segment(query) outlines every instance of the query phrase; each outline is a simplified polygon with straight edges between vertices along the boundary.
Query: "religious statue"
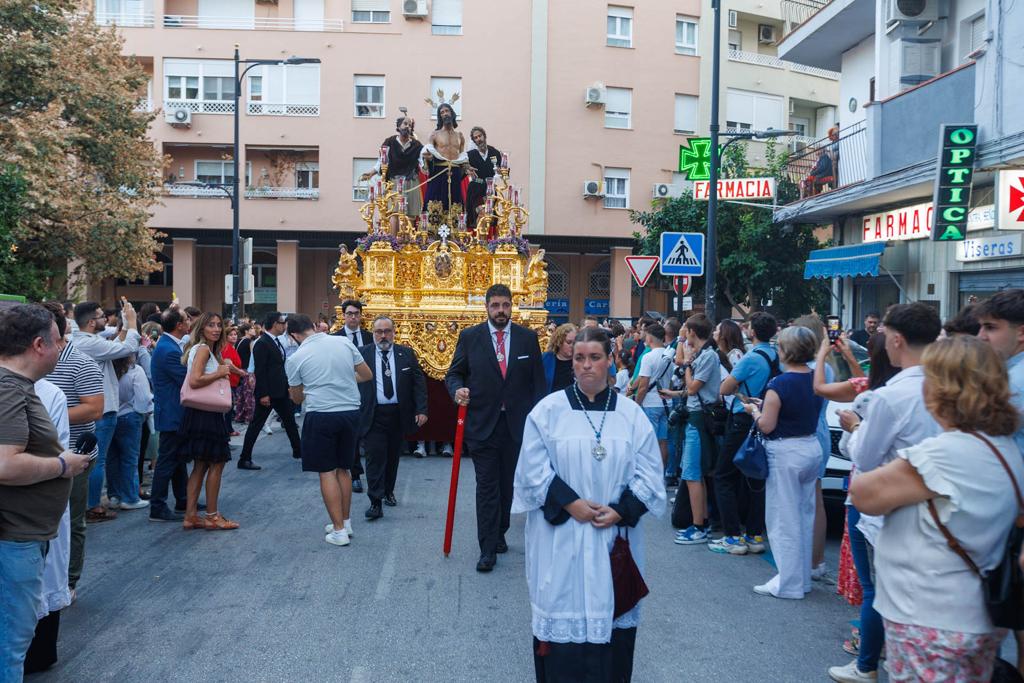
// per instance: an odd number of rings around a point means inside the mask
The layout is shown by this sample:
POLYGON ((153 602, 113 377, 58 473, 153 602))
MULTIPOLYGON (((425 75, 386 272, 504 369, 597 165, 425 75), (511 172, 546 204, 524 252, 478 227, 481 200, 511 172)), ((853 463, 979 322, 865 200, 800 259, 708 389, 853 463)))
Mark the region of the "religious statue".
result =
POLYGON ((437 126, 422 151, 421 161, 428 176, 428 181, 425 202, 429 211, 434 203, 439 203, 442 209, 448 213, 457 204, 461 208, 464 204, 462 185, 464 169, 468 164, 468 157, 465 148, 465 140, 463 134, 457 130, 457 117, 453 107, 450 103, 442 101, 436 109, 437 126))
POLYGON ((349 253, 346 245, 342 244, 339 247, 339 255, 338 264, 332 278, 332 282, 342 300, 357 297, 357 289, 362 283, 362 276, 360 275, 355 254, 349 253))
POLYGON ((526 306, 537 307, 543 306, 547 298, 548 276, 544 259, 546 251, 541 247, 529 259, 526 270, 525 287, 527 293, 524 302, 526 306))

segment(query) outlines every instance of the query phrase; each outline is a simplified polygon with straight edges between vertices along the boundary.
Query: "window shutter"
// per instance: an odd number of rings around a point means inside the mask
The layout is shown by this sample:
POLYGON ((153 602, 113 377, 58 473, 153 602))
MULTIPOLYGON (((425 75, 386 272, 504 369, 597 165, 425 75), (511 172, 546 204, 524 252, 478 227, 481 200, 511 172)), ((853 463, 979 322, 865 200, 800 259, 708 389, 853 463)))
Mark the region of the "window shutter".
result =
POLYGON ((985 14, 973 20, 970 27, 971 31, 971 45, 970 52, 977 50, 984 45, 986 28, 985 14))
POLYGON ((675 101, 674 130, 678 131, 693 132, 696 130, 697 109, 697 96, 685 95, 676 94, 675 101))
POLYGON ((754 98, 752 94, 731 90, 727 91, 726 116, 727 120, 732 121, 753 124, 754 118, 754 98))
POLYGON ((442 26, 462 26, 463 4, 462 0, 433 0, 432 7, 432 24, 442 26))
POLYGON ((389 0, 352 0, 352 11, 380 11, 385 12, 390 11, 389 0))
POLYGON ((284 102, 290 104, 320 104, 319 82, 320 70, 318 65, 295 65, 287 68, 286 93, 284 102))
POLYGON ((607 88, 607 92, 606 111, 625 113, 631 113, 631 90, 622 88, 607 88))

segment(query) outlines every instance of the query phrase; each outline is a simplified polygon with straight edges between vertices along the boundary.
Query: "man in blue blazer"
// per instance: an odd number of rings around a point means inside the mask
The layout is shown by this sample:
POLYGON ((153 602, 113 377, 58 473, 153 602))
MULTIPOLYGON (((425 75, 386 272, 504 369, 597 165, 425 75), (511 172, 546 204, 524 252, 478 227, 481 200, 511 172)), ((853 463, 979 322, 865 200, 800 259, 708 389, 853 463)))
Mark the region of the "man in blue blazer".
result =
POLYGON ((186 367, 182 362, 183 339, 189 331, 190 321, 186 313, 176 308, 170 308, 161 315, 161 325, 163 332, 152 352, 151 369, 154 399, 154 426, 159 435, 158 456, 152 480, 149 521, 179 521, 179 517, 185 513, 188 472, 186 465, 177 461, 176 452, 180 437, 178 433, 183 411, 180 401, 180 390, 186 376, 186 367), (173 513, 167 506, 168 485, 172 487, 176 503, 173 513))

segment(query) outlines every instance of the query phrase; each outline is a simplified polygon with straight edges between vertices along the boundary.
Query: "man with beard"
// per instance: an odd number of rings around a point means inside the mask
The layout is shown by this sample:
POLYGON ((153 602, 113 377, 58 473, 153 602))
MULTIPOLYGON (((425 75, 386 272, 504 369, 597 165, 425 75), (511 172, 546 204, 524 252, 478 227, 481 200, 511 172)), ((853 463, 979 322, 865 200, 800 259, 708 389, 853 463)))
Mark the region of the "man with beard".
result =
POLYGON ((473 177, 468 186, 466 200, 466 206, 467 220, 474 226, 478 217, 478 210, 483 205, 486 195, 487 180, 495 176, 501 159, 502 153, 496 148, 488 146, 486 132, 482 127, 477 126, 472 128, 470 137, 475 147, 469 150, 467 155, 469 163, 472 168, 471 174, 473 177))
POLYGON ((537 335, 531 329, 511 323, 512 299, 510 290, 505 284, 494 284, 486 292, 485 299, 488 321, 465 329, 460 336, 445 380, 449 392, 457 404, 468 406, 472 396, 472 406, 467 413, 465 425, 465 440, 473 459, 476 477, 476 501, 478 536, 481 553, 476 569, 480 572, 490 572, 496 564, 496 554, 507 552, 508 547, 504 536, 509 527, 513 490, 513 478, 522 441, 526 416, 546 392, 546 382, 537 335))
MULTIPOLYGON (((423 144, 412 136, 414 120, 404 115, 398 118, 396 122, 397 135, 390 136, 383 141, 381 147, 388 149, 388 166, 387 173, 383 178, 384 182, 390 180, 396 182, 396 190, 400 178, 404 180, 405 197, 407 201, 406 215, 414 219, 418 217, 422 208, 422 195, 419 189, 411 190, 419 184, 417 163, 423 148, 423 144)), ((376 168, 361 175, 360 180, 367 181, 373 176, 380 173, 382 169, 379 159, 376 168)), ((397 219, 392 227, 393 232, 397 232, 397 219)))
POLYGON ((374 343, 358 349, 373 375, 373 381, 360 385, 361 405, 360 434, 365 448, 369 506, 364 516, 371 521, 383 517, 381 505, 396 506, 397 502, 394 495, 400 452, 404 442, 403 435, 412 434, 427 421, 427 398, 426 379, 413 348, 394 343, 395 329, 393 320, 385 315, 379 315, 372 324, 374 343))
POLYGON ((422 150, 422 158, 429 179, 425 202, 429 210, 431 202, 438 202, 446 212, 455 204, 464 205, 462 191, 463 167, 468 163, 464 136, 456 130, 457 126, 456 113, 449 103, 441 103, 437 109, 437 127, 422 150))

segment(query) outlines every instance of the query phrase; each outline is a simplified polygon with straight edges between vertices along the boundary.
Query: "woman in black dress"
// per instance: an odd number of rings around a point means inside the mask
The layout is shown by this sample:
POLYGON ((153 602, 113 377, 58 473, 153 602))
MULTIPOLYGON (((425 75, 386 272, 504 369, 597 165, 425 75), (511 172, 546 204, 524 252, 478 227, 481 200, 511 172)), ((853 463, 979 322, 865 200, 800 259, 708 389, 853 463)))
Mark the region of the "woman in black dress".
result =
MULTIPOLYGON (((181 462, 195 462, 188 481, 186 514, 183 529, 229 530, 238 528, 238 524, 223 517, 218 510, 218 499, 222 474, 225 463, 230 461, 229 437, 223 414, 189 407, 185 407, 179 431, 180 443, 176 454, 181 462), (207 514, 203 517, 198 517, 198 497, 205 478, 206 485, 207 514)), ((222 357, 221 350, 226 342, 221 315, 207 312, 198 317, 190 331, 190 340, 183 352, 183 363, 187 368, 186 380, 193 389, 198 389, 234 374, 244 376, 244 372, 222 357)))

